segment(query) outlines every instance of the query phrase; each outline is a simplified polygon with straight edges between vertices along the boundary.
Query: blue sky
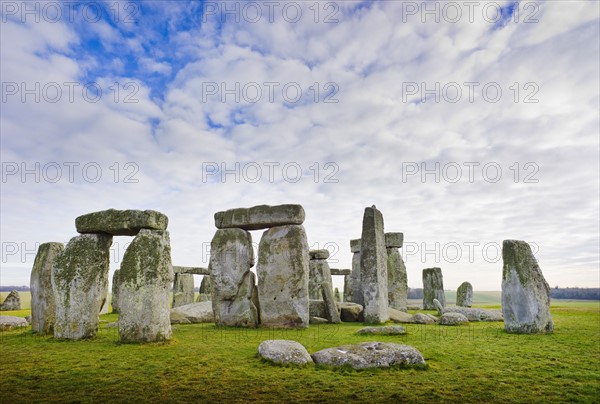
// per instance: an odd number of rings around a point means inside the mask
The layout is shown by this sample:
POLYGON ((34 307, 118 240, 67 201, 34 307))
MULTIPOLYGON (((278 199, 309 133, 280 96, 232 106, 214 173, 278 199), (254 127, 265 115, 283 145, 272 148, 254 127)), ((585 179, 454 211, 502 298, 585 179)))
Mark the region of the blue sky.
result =
MULTIPOLYGON (((404 231, 409 286, 421 287, 421 269, 440 265, 448 290, 468 279, 478 290, 500 290, 502 268, 499 250, 503 239, 522 239, 532 243, 541 267, 550 285, 599 287, 599 4, 576 0, 567 2, 510 1, 452 2, 266 2, 128 1, 52 2, 2 2, 0 73, 2 84, 0 127, 2 168, 1 213, 2 262, 0 284, 27 284, 37 244, 50 241, 66 242, 75 235, 74 219, 81 214, 104 209, 156 209, 169 215, 174 265, 208 266, 208 246, 214 233, 213 213, 220 210, 262 204, 301 203, 307 212, 306 226, 310 246, 331 249, 331 267, 351 267, 350 239, 360 237, 363 208, 375 204, 384 214, 386 231, 404 231)), ((128 238, 115 238, 111 270, 117 269, 128 238)), ((258 243, 262 233, 253 231, 253 242, 258 243)))

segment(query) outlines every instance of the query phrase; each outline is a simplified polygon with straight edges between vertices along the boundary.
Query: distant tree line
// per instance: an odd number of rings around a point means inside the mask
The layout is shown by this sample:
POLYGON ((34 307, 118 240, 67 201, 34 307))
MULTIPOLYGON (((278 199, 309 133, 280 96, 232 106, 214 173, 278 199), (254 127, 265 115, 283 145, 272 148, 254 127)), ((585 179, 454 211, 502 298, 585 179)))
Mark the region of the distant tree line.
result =
POLYGON ((13 290, 20 291, 18 292, 25 291, 30 291, 30 288, 27 286, 0 286, 0 292, 9 292, 13 290))
POLYGON ((560 288, 557 286, 551 290, 551 297, 557 299, 569 299, 592 300, 600 300, 600 288, 580 288, 576 287, 572 288, 560 288))
POLYGON ((408 299, 423 299, 423 289, 421 288, 409 288, 408 291, 408 299))

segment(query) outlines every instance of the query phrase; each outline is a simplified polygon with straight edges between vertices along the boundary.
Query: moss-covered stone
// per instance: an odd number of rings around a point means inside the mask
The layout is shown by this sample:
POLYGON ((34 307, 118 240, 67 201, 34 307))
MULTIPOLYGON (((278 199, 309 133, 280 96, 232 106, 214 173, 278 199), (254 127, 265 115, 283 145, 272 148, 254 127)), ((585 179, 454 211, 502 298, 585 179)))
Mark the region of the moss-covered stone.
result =
POLYGON ((406 267, 398 248, 394 247, 388 247, 387 252, 388 289, 388 303, 389 307, 402 311, 406 311, 407 309, 408 288, 406 267))
POLYGON ((44 334, 51 334, 53 333, 56 316, 56 307, 54 294, 51 280, 52 270, 57 260, 64 251, 64 245, 61 243, 54 242, 41 244, 38 249, 32 270, 30 279, 32 327, 33 331, 44 334))
POLYGON ((473 289, 472 285, 468 282, 464 282, 457 288, 456 302, 456 306, 463 307, 471 307, 472 305, 473 293, 473 289))
POLYGON ((126 235, 131 236, 137 235, 141 229, 162 230, 166 230, 168 225, 168 219, 166 215, 160 212, 152 210, 120 210, 110 209, 104 211, 94 212, 77 217, 75 222, 77 231, 82 234, 89 233, 105 233, 118 236, 126 235))
POLYGON ((423 290, 423 308, 426 310, 435 310, 436 308, 433 302, 434 298, 440 302, 442 306, 446 306, 445 294, 443 284, 443 278, 441 268, 437 267, 427 268, 422 270, 423 290))
POLYGON ((292 204, 285 204, 276 206, 260 205, 249 208, 241 208, 218 212, 214 214, 215 225, 218 229, 231 228, 240 228, 246 230, 258 230, 272 227, 295 224, 299 225, 303 223, 305 219, 305 213, 302 205, 292 204))
POLYGON ((175 276, 173 286, 173 301, 172 308, 189 304, 194 303, 194 297, 195 293, 194 288, 194 279, 193 274, 175 273, 175 276))

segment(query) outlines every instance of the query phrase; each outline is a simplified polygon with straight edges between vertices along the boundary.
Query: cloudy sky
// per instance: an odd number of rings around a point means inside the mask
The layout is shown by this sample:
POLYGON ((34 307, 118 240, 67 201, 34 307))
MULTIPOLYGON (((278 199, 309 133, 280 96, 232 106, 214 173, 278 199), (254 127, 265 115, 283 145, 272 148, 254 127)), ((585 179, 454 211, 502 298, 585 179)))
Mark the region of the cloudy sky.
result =
MULTIPOLYGON (((435 2, 408 1, 362 2, 341 1, 215 2, 182 1, 108 2, 1 1, 1 197, 2 285, 28 285, 37 244, 50 241, 66 242, 76 234, 74 220, 80 214, 107 209, 156 209, 168 215, 174 265, 207 266, 216 210, 265 204, 296 203, 304 205, 309 245, 331 250, 331 267, 351 267, 350 239, 360 238, 363 208, 375 204, 384 214, 385 230, 405 233, 404 257, 411 287, 421 287, 421 269, 440 265, 447 290, 468 279, 476 290, 500 290, 502 266, 500 249, 504 238, 530 241, 549 285, 599 287, 599 3, 595 1, 515 1, 435 2)), ((128 237, 115 237, 110 271, 118 268, 128 237)), ((257 244, 262 232, 253 232, 257 244)))

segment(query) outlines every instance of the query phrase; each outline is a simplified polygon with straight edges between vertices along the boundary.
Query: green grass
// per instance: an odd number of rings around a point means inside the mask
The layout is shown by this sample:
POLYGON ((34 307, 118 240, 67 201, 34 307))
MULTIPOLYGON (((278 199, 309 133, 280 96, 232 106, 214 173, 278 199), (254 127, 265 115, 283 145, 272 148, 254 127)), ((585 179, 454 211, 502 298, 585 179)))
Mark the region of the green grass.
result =
POLYGON ((302 331, 263 329, 256 330, 220 329, 210 324, 174 325, 174 340, 167 343, 151 344, 119 344, 117 328, 106 328, 107 323, 117 321, 117 315, 103 315, 99 337, 85 341, 59 341, 20 330, 0 333, 0 402, 124 402, 135 400, 170 402, 240 402, 244 401, 267 402, 323 401, 328 402, 426 402, 597 402, 600 395, 600 302, 554 302, 552 309, 556 332, 551 335, 509 335, 502 332, 502 323, 474 323, 459 327, 450 327, 406 325, 409 334, 405 336, 377 336, 378 341, 403 343, 419 348, 430 367, 426 370, 408 370, 390 369, 361 371, 324 369, 313 367, 300 368, 275 366, 256 358, 257 345, 265 339, 294 339, 304 344, 311 353, 324 348, 375 339, 353 334, 363 325, 348 323, 337 325, 314 326, 302 331))

